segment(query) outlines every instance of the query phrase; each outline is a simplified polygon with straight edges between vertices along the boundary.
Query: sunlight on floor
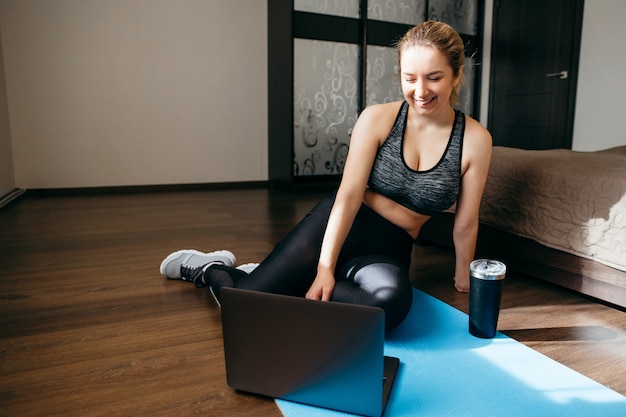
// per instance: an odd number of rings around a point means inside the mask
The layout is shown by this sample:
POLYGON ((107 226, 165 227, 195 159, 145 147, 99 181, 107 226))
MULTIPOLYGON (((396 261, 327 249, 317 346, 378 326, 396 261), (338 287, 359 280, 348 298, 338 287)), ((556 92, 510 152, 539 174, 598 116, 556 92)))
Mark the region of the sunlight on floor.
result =
POLYGON ((536 391, 542 393, 552 401, 562 404, 584 401, 592 403, 600 403, 623 402, 625 398, 612 391, 608 390, 581 374, 572 372, 569 368, 554 361, 550 362, 550 371, 546 372, 545 368, 546 362, 537 361, 537 352, 509 338, 495 338, 492 346, 478 348, 473 351, 490 363, 511 375, 515 379, 536 391))

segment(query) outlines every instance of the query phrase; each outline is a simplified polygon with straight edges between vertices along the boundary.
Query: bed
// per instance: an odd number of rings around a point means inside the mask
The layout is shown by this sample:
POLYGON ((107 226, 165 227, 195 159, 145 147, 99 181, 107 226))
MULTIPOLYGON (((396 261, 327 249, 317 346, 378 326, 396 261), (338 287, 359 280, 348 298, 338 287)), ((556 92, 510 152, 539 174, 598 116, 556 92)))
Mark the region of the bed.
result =
MULTIPOLYGON (((480 217, 481 224, 477 246, 477 256, 496 257, 507 263, 511 270, 546 280, 621 307, 626 307, 626 145, 599 151, 583 152, 562 149, 546 150, 528 150, 494 146, 488 180, 481 204, 480 217)), ((453 209, 432 218, 425 226, 420 236, 422 240, 447 245, 452 245, 450 234, 454 213, 453 209)))

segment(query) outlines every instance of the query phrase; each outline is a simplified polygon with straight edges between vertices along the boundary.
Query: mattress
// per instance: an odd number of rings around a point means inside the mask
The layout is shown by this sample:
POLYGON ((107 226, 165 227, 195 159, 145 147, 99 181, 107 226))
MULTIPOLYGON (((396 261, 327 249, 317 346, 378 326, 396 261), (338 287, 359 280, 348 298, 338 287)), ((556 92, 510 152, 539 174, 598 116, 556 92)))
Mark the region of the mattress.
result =
POLYGON ((582 152, 562 149, 546 150, 527 150, 503 147, 494 147, 486 187, 481 204, 480 219, 482 223, 519 236, 531 239, 543 245, 598 262, 626 272, 626 145, 600 151, 582 152))

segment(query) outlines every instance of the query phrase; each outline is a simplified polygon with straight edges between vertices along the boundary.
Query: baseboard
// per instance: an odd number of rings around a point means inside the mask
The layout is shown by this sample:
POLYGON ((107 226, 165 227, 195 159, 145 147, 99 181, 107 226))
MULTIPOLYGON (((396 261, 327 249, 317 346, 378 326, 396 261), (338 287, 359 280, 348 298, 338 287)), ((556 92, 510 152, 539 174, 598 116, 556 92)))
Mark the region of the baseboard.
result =
POLYGON ((21 189, 14 189, 14 190, 5 195, 0 198, 0 209, 4 207, 11 202, 17 199, 17 198, 25 193, 25 190, 21 189))
POLYGON ((235 190, 269 188, 269 183, 266 181, 251 181, 247 182, 208 183, 190 184, 147 185, 129 186, 88 187, 76 188, 33 189, 27 189, 27 195, 40 197, 53 196, 90 195, 119 194, 129 194, 152 193, 168 192, 191 191, 235 190))

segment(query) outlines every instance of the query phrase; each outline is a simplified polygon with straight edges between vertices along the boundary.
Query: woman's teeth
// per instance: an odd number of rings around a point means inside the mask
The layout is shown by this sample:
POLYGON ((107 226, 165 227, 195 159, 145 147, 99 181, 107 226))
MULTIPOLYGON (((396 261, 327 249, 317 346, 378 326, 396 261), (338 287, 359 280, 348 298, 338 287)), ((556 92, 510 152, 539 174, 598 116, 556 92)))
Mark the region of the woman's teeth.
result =
POLYGON ((434 97, 431 98, 426 100, 422 99, 416 99, 417 102, 423 105, 426 105, 433 101, 436 98, 434 97))

